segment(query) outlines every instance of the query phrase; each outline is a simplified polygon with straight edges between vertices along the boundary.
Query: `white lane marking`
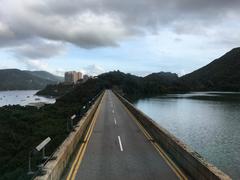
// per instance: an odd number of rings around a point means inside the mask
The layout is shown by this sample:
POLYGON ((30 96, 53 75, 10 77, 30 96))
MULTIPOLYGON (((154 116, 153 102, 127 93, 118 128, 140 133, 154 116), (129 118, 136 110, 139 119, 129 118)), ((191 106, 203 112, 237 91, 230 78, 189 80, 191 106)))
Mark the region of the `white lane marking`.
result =
POLYGON ((117 124, 116 119, 114 116, 114 120, 115 126, 117 124))
POLYGON ((114 110, 112 110, 112 113, 114 113, 114 110))
POLYGON ((120 136, 118 136, 119 146, 120 146, 120 150, 123 151, 123 149, 120 136))

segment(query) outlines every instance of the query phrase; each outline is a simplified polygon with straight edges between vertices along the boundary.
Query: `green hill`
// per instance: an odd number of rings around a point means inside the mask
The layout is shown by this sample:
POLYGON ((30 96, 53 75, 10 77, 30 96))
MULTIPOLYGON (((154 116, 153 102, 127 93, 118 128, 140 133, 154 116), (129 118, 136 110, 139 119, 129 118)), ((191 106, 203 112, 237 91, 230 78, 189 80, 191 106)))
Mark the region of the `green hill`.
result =
MULTIPOLYGON (((161 93, 166 93, 171 91, 173 85, 178 79, 177 74, 166 72, 154 73, 149 75, 145 77, 141 77, 137 76, 127 73, 128 74, 118 71, 113 71, 99 75, 96 79, 97 84, 102 87, 116 90, 129 97, 137 97, 157 95, 161 93)), ((54 85, 49 85, 44 89, 36 93, 39 95, 50 96, 54 96, 58 97, 70 92, 75 88, 76 88, 82 84, 72 85, 60 84, 54 85)))
POLYGON ((0 70, 0 90, 30 90, 43 89, 46 85, 51 84, 55 84, 59 81, 50 77, 52 78, 46 79, 50 76, 44 76, 45 77, 44 79, 42 75, 39 74, 47 74, 49 75, 49 73, 41 73, 37 72, 23 71, 16 69, 3 69, 5 70, 0 70))
POLYGON ((240 89, 240 48, 235 48, 230 51, 221 57, 215 60, 209 64, 195 71, 180 78, 179 83, 186 89, 193 91, 239 91, 240 89))

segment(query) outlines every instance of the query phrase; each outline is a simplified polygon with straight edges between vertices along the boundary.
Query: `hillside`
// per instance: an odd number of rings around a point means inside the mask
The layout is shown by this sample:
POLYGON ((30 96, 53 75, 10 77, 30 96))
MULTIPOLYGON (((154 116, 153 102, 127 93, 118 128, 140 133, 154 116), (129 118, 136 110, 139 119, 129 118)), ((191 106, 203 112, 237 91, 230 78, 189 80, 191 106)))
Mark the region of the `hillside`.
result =
POLYGON ((105 73, 99 76, 98 77, 99 81, 100 79, 105 86, 105 87, 120 91, 123 95, 129 98, 137 98, 141 97, 152 96, 172 91, 172 87, 174 83, 178 80, 178 78, 177 74, 166 72, 154 73, 144 77, 141 77, 130 74, 126 74, 122 72, 118 71, 115 71, 111 72, 105 73))
MULTIPOLYGON (((172 89, 172 85, 178 80, 177 74, 166 72, 154 73, 149 75, 145 77, 140 77, 127 73, 128 74, 118 71, 113 71, 99 75, 96 81, 98 87, 107 88, 113 89, 118 91, 124 95, 130 98, 136 98, 146 96, 150 96, 168 92, 172 89)), ((49 96, 47 95, 56 96, 61 96, 67 93, 71 92, 74 86, 72 86, 61 84, 56 85, 49 85, 44 89, 37 93, 38 95, 42 95, 49 96)), ((76 86, 81 86, 81 84, 76 86)))
POLYGON ((240 48, 235 48, 230 51, 221 57, 215 60, 209 64, 195 71, 180 78, 179 83, 186 89, 194 91, 228 91, 239 91, 240 89, 240 48))
POLYGON ((177 74, 169 72, 161 72, 157 73, 153 73, 143 78, 143 82, 144 88, 145 93, 148 94, 149 90, 151 92, 150 95, 157 95, 161 93, 166 93, 174 91, 174 88, 175 84, 178 80, 179 79, 177 74))
POLYGON ((73 90, 75 86, 73 84, 69 84, 59 83, 57 84, 52 84, 48 85, 43 89, 37 92, 36 95, 44 96, 59 97, 60 97, 73 90))
POLYGON ((161 72, 157 73, 153 73, 146 76, 143 78, 147 81, 159 81, 164 84, 170 84, 178 80, 178 75, 176 73, 166 72, 161 72))
MULTIPOLYGON (((16 69, 3 69, 5 70, 0 70, 0 90, 31 90, 42 89, 48 84, 55 84, 59 81, 47 79, 45 78, 41 78, 40 75, 34 75, 35 73, 31 72, 31 73, 28 71, 23 71, 16 69)), ((36 73, 36 74, 40 74, 38 73, 36 73)))

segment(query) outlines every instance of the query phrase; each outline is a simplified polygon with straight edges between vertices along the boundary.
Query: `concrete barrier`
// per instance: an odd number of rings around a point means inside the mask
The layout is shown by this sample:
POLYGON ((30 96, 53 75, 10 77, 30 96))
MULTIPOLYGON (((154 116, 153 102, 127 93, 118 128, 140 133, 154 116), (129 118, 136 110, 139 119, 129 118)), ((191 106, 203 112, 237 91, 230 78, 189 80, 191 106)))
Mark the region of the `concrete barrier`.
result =
POLYGON ((59 180, 67 166, 69 161, 80 141, 83 137, 85 131, 88 126, 93 118, 94 115, 102 99, 104 93, 102 93, 91 107, 87 112, 84 117, 80 120, 75 129, 75 131, 71 132, 69 135, 59 147, 52 157, 56 158, 57 159, 49 161, 45 166, 43 170, 47 173, 43 176, 38 176, 34 179, 37 180, 59 180))
POLYGON ((167 154, 183 171, 190 179, 211 180, 220 180, 218 179, 226 180, 232 179, 227 175, 201 157, 198 153, 194 151, 166 130, 160 126, 150 118, 139 110, 134 107, 131 103, 121 96, 119 94, 115 93, 121 101, 133 115, 142 125, 145 129, 152 137, 154 140, 167 154))

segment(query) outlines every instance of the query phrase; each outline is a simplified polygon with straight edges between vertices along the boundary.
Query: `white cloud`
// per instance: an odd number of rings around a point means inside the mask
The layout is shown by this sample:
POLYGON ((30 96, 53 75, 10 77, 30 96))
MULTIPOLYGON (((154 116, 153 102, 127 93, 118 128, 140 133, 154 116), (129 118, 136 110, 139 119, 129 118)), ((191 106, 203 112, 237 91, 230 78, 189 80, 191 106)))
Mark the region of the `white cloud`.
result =
POLYGON ((95 76, 101 74, 105 72, 104 68, 98 65, 94 64, 93 64, 91 65, 90 65, 86 67, 81 70, 84 74, 89 74, 87 75, 95 76))
POLYGON ((26 59, 28 60, 24 60, 24 63, 27 67, 27 69, 32 70, 42 70, 49 71, 48 63, 40 60, 32 60, 26 59))
POLYGON ((57 75, 60 76, 64 76, 64 73, 67 71, 62 68, 58 68, 52 73, 57 75))

